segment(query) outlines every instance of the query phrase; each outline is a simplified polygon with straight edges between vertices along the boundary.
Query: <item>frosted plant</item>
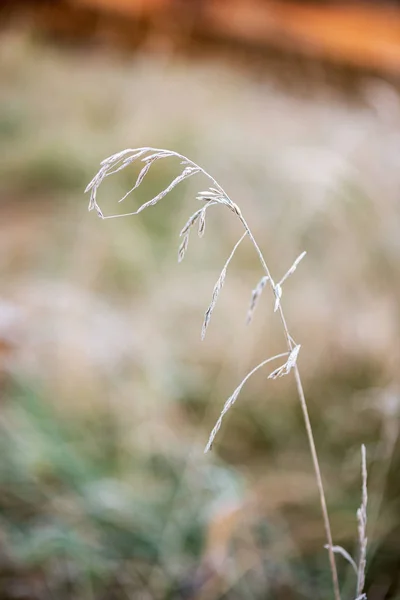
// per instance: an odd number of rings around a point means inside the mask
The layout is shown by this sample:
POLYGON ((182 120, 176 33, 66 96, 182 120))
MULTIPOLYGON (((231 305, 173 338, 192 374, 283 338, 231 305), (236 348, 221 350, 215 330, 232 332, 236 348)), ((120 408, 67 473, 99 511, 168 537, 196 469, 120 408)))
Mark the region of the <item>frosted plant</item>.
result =
MULTIPOLYGON (((149 147, 128 149, 113 155, 102 161, 100 169, 85 190, 90 192, 89 210, 95 210, 102 219, 118 218, 136 215, 159 202, 180 183, 197 174, 202 174, 210 181, 210 187, 198 193, 197 198, 202 206, 190 216, 180 233, 182 240, 178 250, 178 262, 182 261, 188 248, 190 234, 196 224, 200 238, 204 234, 208 209, 217 205, 226 207, 237 217, 243 226, 244 232, 233 248, 224 265, 213 290, 211 301, 205 313, 201 334, 202 340, 205 337, 215 305, 223 287, 229 265, 243 240, 248 238, 256 251, 263 271, 263 276, 253 291, 247 317, 247 324, 251 321, 259 299, 264 289, 268 284, 273 293, 274 303, 273 309, 280 317, 286 342, 286 351, 263 361, 248 373, 225 403, 219 418, 210 435, 204 452, 209 451, 220 428, 224 416, 237 399, 245 383, 257 371, 273 361, 284 358, 285 362, 270 373, 269 378, 275 379, 293 373, 302 411, 318 488, 326 537, 335 600, 340 600, 340 593, 335 558, 338 547, 333 545, 330 525, 320 468, 307 406, 297 362, 301 346, 295 342, 288 329, 281 302, 283 294, 283 287, 288 277, 294 273, 306 252, 301 253, 282 277, 276 283, 272 276, 263 254, 253 234, 238 205, 234 203, 218 182, 204 169, 183 155, 174 151, 149 147), (143 163, 135 184, 120 200, 120 203, 139 187, 155 162, 173 157, 179 159, 182 171, 169 185, 154 197, 143 204, 136 211, 114 215, 104 215, 97 201, 97 193, 100 185, 107 177, 120 171, 136 161, 143 163)), ((359 566, 359 581, 357 587, 358 600, 362 597, 366 542, 362 547, 359 566)), ((359 522, 360 537, 365 530, 366 516, 366 486, 365 488, 365 501, 360 509, 359 522)))

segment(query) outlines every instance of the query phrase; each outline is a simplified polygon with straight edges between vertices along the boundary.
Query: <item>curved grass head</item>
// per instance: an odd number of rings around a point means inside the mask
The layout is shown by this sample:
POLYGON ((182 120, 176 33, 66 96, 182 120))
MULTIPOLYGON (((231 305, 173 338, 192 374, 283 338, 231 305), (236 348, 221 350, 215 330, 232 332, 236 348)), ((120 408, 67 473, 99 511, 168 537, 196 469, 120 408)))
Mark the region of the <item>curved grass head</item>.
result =
POLYGON ((225 403, 205 447, 205 453, 211 449, 217 434, 221 427, 224 416, 236 401, 248 379, 258 370, 279 360, 285 361, 270 372, 268 378, 273 379, 293 374, 302 411, 316 479, 325 531, 335 600, 340 600, 340 591, 335 558, 335 554, 340 554, 349 561, 356 570, 357 582, 355 599, 366 598, 364 591, 367 541, 366 534, 366 513, 367 499, 365 446, 362 452, 362 504, 357 514, 360 548, 358 565, 343 548, 333 545, 331 529, 322 478, 311 424, 298 366, 298 359, 301 345, 295 341, 289 330, 282 306, 283 291, 285 282, 296 270, 307 252, 303 251, 279 280, 275 283, 263 254, 239 206, 233 202, 222 186, 203 168, 185 156, 174 151, 149 147, 123 150, 103 160, 98 172, 86 188, 86 192, 90 192, 89 210, 95 210, 101 219, 111 219, 136 215, 160 202, 180 183, 197 174, 201 174, 207 178, 211 186, 197 193, 196 199, 200 202, 200 208, 190 216, 180 232, 181 242, 178 249, 178 261, 182 262, 188 249, 190 235, 195 228, 199 237, 203 237, 209 208, 220 206, 227 209, 241 222, 243 233, 228 256, 213 290, 210 303, 205 313, 200 336, 204 340, 215 307, 224 284, 229 266, 242 242, 246 239, 252 244, 261 266, 262 274, 261 278, 252 292, 246 322, 250 324, 261 296, 267 285, 271 291, 271 308, 279 316, 282 326, 285 348, 283 352, 265 359, 246 375, 225 403), (97 195, 101 183, 109 176, 115 174, 137 161, 140 165, 140 170, 134 185, 118 202, 124 201, 139 187, 155 163, 169 158, 179 159, 181 171, 163 190, 133 211, 122 214, 105 215, 98 204, 97 195))

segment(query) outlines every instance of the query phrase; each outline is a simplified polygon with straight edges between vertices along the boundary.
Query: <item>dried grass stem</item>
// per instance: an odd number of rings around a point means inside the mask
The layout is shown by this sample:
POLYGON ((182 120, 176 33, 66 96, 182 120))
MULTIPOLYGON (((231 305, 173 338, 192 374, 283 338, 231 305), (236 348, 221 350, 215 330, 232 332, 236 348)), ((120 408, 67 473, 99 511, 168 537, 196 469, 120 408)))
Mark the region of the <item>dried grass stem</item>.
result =
MULTIPOLYGON (((233 202, 225 191, 207 171, 180 153, 162 149, 144 147, 123 151, 110 157, 101 163, 101 169, 86 189, 91 191, 89 210, 95 210, 101 218, 106 219, 135 215, 159 202, 177 185, 190 176, 201 173, 214 184, 207 190, 200 192, 197 198, 209 204, 214 203, 227 206, 240 220, 245 232, 235 246, 223 268, 213 291, 212 300, 206 312, 202 330, 202 337, 204 338, 212 312, 224 283, 227 267, 241 241, 248 236, 252 243, 265 273, 266 281, 271 287, 275 300, 274 311, 278 312, 282 323, 288 352, 267 359, 254 368, 243 380, 226 402, 210 436, 206 449, 209 450, 221 425, 223 417, 236 400, 244 384, 251 375, 264 365, 281 356, 287 356, 287 362, 270 376, 286 375, 293 369, 299 399, 302 411, 318 488, 326 537, 335 600, 341 600, 330 525, 323 483, 311 424, 297 362, 297 358, 300 346, 296 344, 289 332, 281 304, 283 282, 295 271, 305 252, 298 257, 280 281, 275 284, 262 252, 238 205, 233 202), (180 159, 184 169, 168 186, 156 196, 141 206, 136 211, 120 215, 104 216, 96 200, 97 191, 104 178, 124 168, 139 158, 145 163, 141 170, 134 186, 122 199, 124 199, 141 184, 153 163, 166 157, 175 157, 180 159)), ((363 467, 363 478, 365 472, 365 486, 363 486, 363 502, 358 514, 360 540, 365 538, 365 548, 361 544, 357 590, 362 590, 364 583, 364 574, 366 540, 365 536, 366 516, 366 468, 363 467)), ((203 213, 198 211, 189 219, 182 231, 184 238, 179 249, 178 258, 182 260, 187 250, 190 230, 193 224, 200 219, 199 235, 203 235, 205 223, 205 208, 203 213)), ((250 309, 254 310, 255 305, 250 309)))

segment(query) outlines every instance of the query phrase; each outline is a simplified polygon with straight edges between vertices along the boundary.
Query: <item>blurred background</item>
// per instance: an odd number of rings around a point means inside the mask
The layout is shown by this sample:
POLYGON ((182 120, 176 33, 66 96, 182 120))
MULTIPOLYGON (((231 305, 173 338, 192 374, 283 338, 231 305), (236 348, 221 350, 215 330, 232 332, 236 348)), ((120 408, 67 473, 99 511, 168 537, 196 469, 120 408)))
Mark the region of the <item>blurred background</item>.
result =
MULTIPOLYGON (((202 450, 226 399, 254 364, 286 348, 270 291, 266 290, 250 328, 244 323, 251 292, 262 273, 252 246, 244 241, 232 262, 204 343, 200 341, 201 322, 219 273, 242 229, 223 206, 210 211, 204 239, 193 235, 183 264, 176 263, 180 229, 197 207, 196 193, 207 185, 199 176, 183 183, 158 205, 135 217, 102 221, 89 212, 83 191, 102 159, 125 148, 146 145, 176 149, 205 166, 241 207, 278 280, 303 249, 308 255, 285 285, 283 301, 292 335, 302 346, 299 360, 324 477, 335 543, 356 554, 356 510, 360 503, 360 444, 366 443, 369 474, 369 547, 366 588, 369 600, 400 599, 399 357, 400 353, 400 6, 397 1, 323 2, 248 0, 67 0, 2 2, 0 12, 0 449, 0 599, 154 600, 290 600, 332 597, 322 518, 303 422, 292 376, 272 382, 262 370, 251 379, 227 416, 210 455, 202 450)), ((131 211, 157 193, 177 175, 178 163, 166 160, 155 166, 138 191, 118 206, 117 201, 135 182, 135 165, 109 178, 100 191, 99 202, 106 214, 131 211)), ((344 600, 354 598, 355 575, 340 555, 337 560, 344 600)))

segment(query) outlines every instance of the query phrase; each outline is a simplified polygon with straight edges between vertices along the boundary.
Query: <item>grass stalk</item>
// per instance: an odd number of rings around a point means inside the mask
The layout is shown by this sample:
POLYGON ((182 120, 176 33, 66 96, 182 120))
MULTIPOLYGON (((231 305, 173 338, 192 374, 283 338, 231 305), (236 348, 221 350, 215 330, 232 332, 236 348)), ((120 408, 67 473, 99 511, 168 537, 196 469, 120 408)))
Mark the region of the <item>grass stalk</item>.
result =
MULTIPOLYGON (((279 313, 288 351, 265 360, 247 374, 235 391, 225 403, 220 416, 210 436, 206 449, 209 450, 220 427, 224 416, 236 400, 243 386, 252 374, 276 358, 287 357, 286 363, 271 373, 268 378, 282 377, 293 370, 298 395, 302 411, 318 489, 327 544, 334 596, 335 600, 340 600, 340 592, 330 523, 322 477, 312 428, 305 396, 297 363, 300 345, 296 344, 289 331, 281 303, 282 287, 288 276, 293 273, 304 256, 305 252, 300 255, 279 282, 275 284, 262 252, 253 234, 238 205, 234 203, 216 180, 205 170, 197 164, 178 152, 148 147, 133 149, 129 149, 111 156, 103 161, 100 169, 85 191, 91 191, 89 210, 95 210, 102 219, 117 218, 123 216, 137 215, 141 211, 158 203, 177 185, 189 177, 198 174, 204 175, 212 184, 207 190, 200 192, 197 198, 204 207, 192 214, 181 232, 182 242, 179 248, 178 257, 179 262, 183 259, 188 247, 189 235, 195 223, 199 224, 199 237, 203 236, 207 209, 218 204, 227 207, 240 220, 245 232, 235 246, 223 268, 213 291, 212 300, 206 312, 202 330, 202 339, 204 338, 213 310, 223 286, 227 269, 238 246, 245 237, 249 238, 257 254, 265 275, 262 286, 258 286, 253 292, 250 311, 254 310, 257 298, 267 281, 275 297, 274 311, 279 313), (184 170, 164 190, 132 212, 105 216, 99 206, 97 200, 97 191, 104 179, 138 160, 144 163, 134 187, 120 200, 125 200, 130 193, 139 187, 153 163, 159 160, 173 157, 179 159, 184 170)), ((365 543, 360 558, 360 574, 365 566, 365 543)), ((363 511, 359 519, 361 530, 365 521, 363 511)), ((357 588, 361 590, 364 582, 361 574, 357 588)), ((366 490, 364 496, 363 508, 366 504, 366 490)), ((366 470, 363 466, 363 475, 366 470)))
MULTIPOLYGON (((336 562, 333 550, 333 541, 322 476, 311 423, 303 387, 298 367, 296 362, 293 368, 297 391, 302 411, 311 455, 316 478, 327 543, 330 567, 335 600, 341 600, 340 591, 337 571, 336 562)), ((245 219, 240 214, 240 219, 250 238, 256 250, 269 281, 273 286, 273 281, 268 267, 261 250, 258 245, 245 219)), ((281 305, 279 305, 279 312, 289 352, 293 350, 293 344, 281 305)))

